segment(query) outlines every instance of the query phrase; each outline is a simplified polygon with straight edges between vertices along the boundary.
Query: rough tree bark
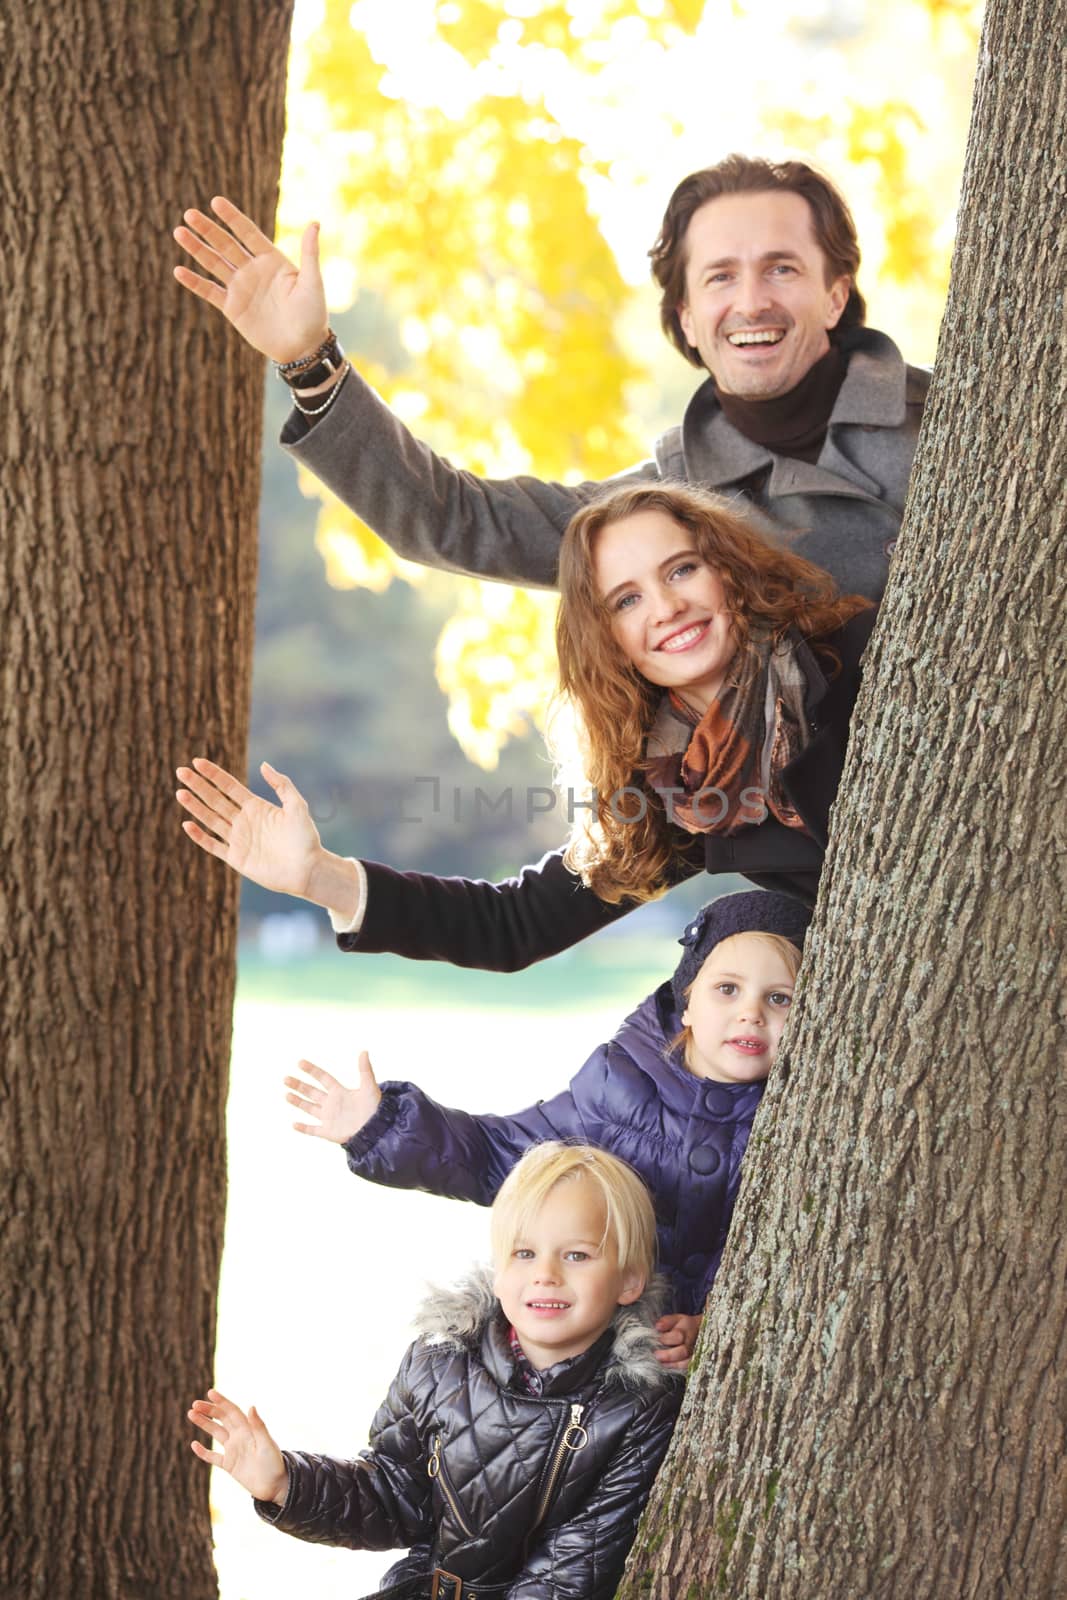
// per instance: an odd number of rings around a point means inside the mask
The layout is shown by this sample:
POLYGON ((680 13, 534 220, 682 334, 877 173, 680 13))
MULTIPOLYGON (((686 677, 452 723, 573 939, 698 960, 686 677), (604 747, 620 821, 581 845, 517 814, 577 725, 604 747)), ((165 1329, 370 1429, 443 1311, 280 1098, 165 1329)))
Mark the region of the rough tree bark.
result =
POLYGON ((681 1424, 619 1594, 626 1599, 945 1600, 1067 1594, 1067 1235, 1067 1093, 1063 1072, 1064 747, 1067 731, 1064 583, 1062 302, 1067 10, 1064 0, 991 0, 983 36, 955 259, 931 399, 893 576, 870 652, 797 1014, 757 1127, 726 1259, 709 1306, 702 1353, 681 1424))
POLYGON ((224 188, 259 218, 273 216, 284 120, 284 87, 291 0, 106 4, 104 0, 39 0, 6 8, 0 27, 0 340, 5 440, 0 467, 2 664, 0 882, 4 951, 0 999, 3 1281, 0 1595, 54 1599, 192 1600, 215 1595, 206 1473, 190 1453, 183 1409, 211 1376, 225 1189, 224 1120, 234 971, 236 879, 181 842, 173 766, 201 749, 243 770, 249 692, 263 364, 172 280, 172 229, 184 208, 224 188))

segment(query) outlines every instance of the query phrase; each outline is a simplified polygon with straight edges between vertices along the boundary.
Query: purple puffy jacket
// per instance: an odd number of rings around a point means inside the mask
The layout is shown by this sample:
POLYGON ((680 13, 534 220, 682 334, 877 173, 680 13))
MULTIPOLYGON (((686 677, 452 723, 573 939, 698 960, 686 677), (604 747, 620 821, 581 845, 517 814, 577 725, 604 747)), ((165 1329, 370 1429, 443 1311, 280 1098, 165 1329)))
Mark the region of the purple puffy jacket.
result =
POLYGON ((412 1083, 385 1082, 378 1111, 344 1147, 352 1172, 373 1182, 489 1205, 510 1170, 530 1146, 547 1139, 580 1141, 602 1147, 628 1162, 645 1181, 653 1197, 657 1221, 660 1270, 670 1282, 669 1312, 700 1313, 719 1265, 740 1180, 740 1166, 764 1083, 730 1085, 696 1077, 662 1053, 679 1028, 668 982, 632 1012, 609 1042, 598 1047, 564 1092, 512 1116, 474 1115, 439 1105, 412 1083))

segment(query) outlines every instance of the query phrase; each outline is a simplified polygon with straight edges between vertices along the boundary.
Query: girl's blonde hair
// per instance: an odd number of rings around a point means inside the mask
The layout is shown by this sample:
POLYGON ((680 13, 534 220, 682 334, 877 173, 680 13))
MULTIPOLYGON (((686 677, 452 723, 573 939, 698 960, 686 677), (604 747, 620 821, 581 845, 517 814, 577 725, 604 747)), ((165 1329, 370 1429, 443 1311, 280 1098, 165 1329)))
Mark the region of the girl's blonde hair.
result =
POLYGON ((498 1266, 507 1261, 517 1243, 551 1192, 560 1184, 583 1180, 596 1184, 604 1201, 607 1220, 602 1244, 614 1242, 621 1272, 637 1271, 648 1281, 655 1267, 656 1232, 653 1208, 646 1185, 626 1163, 598 1147, 547 1141, 531 1147, 511 1171, 493 1202, 490 1228, 493 1257, 498 1266))
MULTIPOLYGON (((597 538, 606 527, 641 512, 660 510, 689 532, 698 555, 721 577, 738 652, 751 650, 753 638, 779 640, 791 628, 813 638, 834 631, 871 603, 858 595, 841 596, 829 573, 760 537, 726 499, 680 485, 658 484, 623 487, 583 508, 571 519, 562 541, 559 574, 561 595, 556 624, 560 707, 575 714, 585 779, 595 792, 594 807, 575 828, 565 854, 566 864, 606 902, 652 899, 668 886, 667 869, 675 847, 663 803, 641 774, 646 736, 665 690, 648 682, 623 655, 611 631, 612 616, 597 592, 594 563, 597 538)), ((831 651, 825 651, 832 672, 841 666, 831 651)))
MULTIPOLYGON (((791 941, 781 935, 753 930, 729 935, 727 939, 722 940, 709 951, 699 971, 719 948, 730 939, 745 937, 758 938, 771 947, 784 961, 794 982, 799 971, 802 959, 802 951, 791 941)), ((693 1035, 691 1025, 685 1024, 669 1042, 663 1054, 669 1059, 680 1052, 687 1067, 689 1067, 693 1035)), ((700 971, 684 991, 684 997, 687 1003, 700 971)))

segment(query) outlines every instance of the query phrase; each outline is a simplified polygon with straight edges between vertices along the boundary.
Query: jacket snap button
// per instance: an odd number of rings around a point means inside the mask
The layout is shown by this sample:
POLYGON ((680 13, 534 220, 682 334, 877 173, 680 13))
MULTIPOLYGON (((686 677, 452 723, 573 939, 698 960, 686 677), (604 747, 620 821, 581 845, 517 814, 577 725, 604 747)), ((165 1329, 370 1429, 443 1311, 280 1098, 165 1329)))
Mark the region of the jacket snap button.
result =
POLYGON ((893 554, 896 548, 897 542, 897 538, 893 538, 885 542, 884 547, 884 553, 889 556, 893 554))
POLYGON ((711 1146, 702 1146, 694 1149, 689 1156, 689 1164, 693 1170, 702 1175, 709 1175, 717 1169, 721 1161, 721 1157, 718 1151, 711 1146))
POLYGON ((710 1115, 726 1115, 734 1108, 734 1098, 728 1089, 712 1086, 705 1091, 704 1098, 704 1107, 710 1115))

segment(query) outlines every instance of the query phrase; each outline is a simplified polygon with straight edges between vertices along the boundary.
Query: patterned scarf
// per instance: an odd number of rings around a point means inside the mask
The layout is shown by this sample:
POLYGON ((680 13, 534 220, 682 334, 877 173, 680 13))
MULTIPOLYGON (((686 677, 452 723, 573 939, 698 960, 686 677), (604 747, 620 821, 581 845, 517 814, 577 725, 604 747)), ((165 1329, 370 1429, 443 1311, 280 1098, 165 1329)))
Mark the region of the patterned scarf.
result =
POLYGON ((804 830, 803 821, 788 800, 781 783, 781 772, 810 741, 811 734, 804 710, 807 668, 816 665, 808 644, 793 632, 780 642, 754 639, 743 661, 738 681, 726 684, 702 716, 695 714, 673 690, 665 693, 647 739, 643 769, 649 783, 665 800, 668 819, 692 833, 734 834, 745 826, 759 824, 770 813, 787 827, 804 830))

